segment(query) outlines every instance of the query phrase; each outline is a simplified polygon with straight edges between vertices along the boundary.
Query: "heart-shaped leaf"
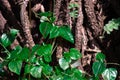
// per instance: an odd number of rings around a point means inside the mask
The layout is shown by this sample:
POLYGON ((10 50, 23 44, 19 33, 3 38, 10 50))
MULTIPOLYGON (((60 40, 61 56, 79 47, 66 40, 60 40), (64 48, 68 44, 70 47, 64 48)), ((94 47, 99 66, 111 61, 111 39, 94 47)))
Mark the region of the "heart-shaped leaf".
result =
POLYGON ((106 80, 116 80, 117 74, 117 70, 114 68, 108 68, 107 70, 106 68, 102 74, 103 79, 106 80))
POLYGON ((10 33, 12 36, 16 36, 19 31, 20 30, 14 29, 10 29, 10 33))
POLYGON ((34 66, 33 68, 32 66, 30 73, 33 77, 37 78, 41 78, 42 66, 34 66))
POLYGON ((94 62, 92 66, 93 74, 94 72, 95 77, 101 74, 102 74, 102 73, 105 69, 106 68, 104 63, 100 62, 94 62))
POLYGON ((76 60, 82 57, 82 55, 77 49, 73 48, 71 48, 69 54, 70 52, 70 55, 71 59, 76 60))
POLYGON ((49 34, 53 26, 51 23, 47 22, 43 22, 41 23, 40 24, 39 29, 44 38, 46 38, 49 34))
POLYGON ((53 70, 52 67, 47 64, 46 63, 43 67, 43 73, 46 75, 50 75, 51 74, 53 70))
POLYGON ((52 39, 50 38, 55 38, 59 36, 59 28, 56 26, 55 26, 51 29, 50 33, 50 37, 48 38, 52 39))
POLYGON ((59 64, 62 69, 65 70, 68 68, 69 68, 69 64, 64 58, 60 58, 62 59, 59 59, 59 64))
POLYGON ((10 71, 15 73, 19 75, 20 75, 22 65, 22 61, 20 60, 14 60, 16 61, 11 61, 8 65, 8 67, 10 71))
POLYGON ((37 52, 37 55, 44 56, 42 55, 47 55, 48 53, 48 55, 52 53, 52 46, 53 45, 47 44, 42 46, 37 50, 36 54, 37 52))
POLYGON ((63 38, 72 43, 74 43, 74 39, 69 26, 65 25, 67 26, 63 26, 59 27, 59 35, 63 38))
POLYGON ((9 46, 11 43, 9 36, 6 34, 2 34, 1 38, 0 39, 2 43, 5 47, 9 46))
POLYGON ((29 56, 30 52, 28 48, 25 47, 25 49, 24 47, 18 56, 17 59, 23 60, 27 60, 29 56))
POLYGON ((103 62, 105 59, 105 55, 102 53, 97 53, 96 58, 96 60, 103 62))

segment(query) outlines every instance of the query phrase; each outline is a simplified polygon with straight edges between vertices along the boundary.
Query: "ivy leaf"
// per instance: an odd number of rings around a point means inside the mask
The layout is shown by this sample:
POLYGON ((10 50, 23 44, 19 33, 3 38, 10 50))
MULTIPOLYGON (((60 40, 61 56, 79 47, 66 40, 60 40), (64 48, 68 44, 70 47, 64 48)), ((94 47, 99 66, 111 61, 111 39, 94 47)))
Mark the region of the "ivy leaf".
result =
POLYGON ((62 59, 59 59, 59 64, 62 69, 65 70, 68 68, 69 68, 69 64, 64 58, 60 58, 62 59))
POLYGON ((20 30, 14 29, 10 29, 10 33, 12 36, 16 36, 19 31, 20 30))
POLYGON ((53 13, 48 11, 49 12, 42 12, 38 14, 41 16, 51 17, 53 14, 53 13))
POLYGON ((37 78, 41 78, 42 66, 34 66, 33 68, 32 66, 30 73, 33 77, 37 78))
POLYGON ((37 55, 41 56, 48 55, 52 53, 52 46, 53 45, 47 44, 42 46, 37 50, 36 54, 37 52, 37 55))
POLYGON ((43 73, 46 75, 50 75, 51 74, 53 70, 52 67, 47 64, 46 63, 43 67, 43 73))
POLYGON ((56 26, 55 26, 51 29, 50 33, 50 37, 48 38, 52 39, 50 38, 55 38, 59 36, 59 28, 56 26))
POLYGON ((50 52, 49 54, 45 54, 44 56, 44 60, 49 63, 50 62, 52 61, 52 57, 50 56, 52 56, 50 52))
POLYGON ((30 72, 30 71, 32 67, 31 65, 27 64, 25 66, 25 74, 31 73, 30 72))
POLYGON ((10 71, 15 73, 19 75, 20 75, 22 65, 22 61, 20 60, 14 60, 16 61, 11 61, 8 65, 8 67, 10 71))
POLYGON ((65 59, 66 59, 67 62, 71 63, 71 57, 69 52, 66 52, 63 54, 65 59))
POLYGON ((50 78, 52 78, 52 80, 63 80, 63 76, 61 75, 54 75, 50 78))
POLYGON ((55 22, 56 18, 57 17, 53 16, 51 17, 50 18, 50 22, 53 23, 55 22))
POLYGON ((106 68, 104 63, 100 62, 94 62, 92 66, 93 74, 94 72, 95 77, 101 74, 105 69, 106 68))
POLYGON ((25 49, 24 47, 18 56, 17 59, 23 60, 27 60, 29 56, 30 51, 29 50, 29 49, 25 47, 25 49))
POLYGON ((11 43, 10 39, 8 35, 4 33, 4 35, 3 33, 0 39, 2 43, 5 47, 9 46, 11 43))
POLYGON ((59 35, 63 38, 72 43, 74 43, 74 39, 70 29, 69 26, 65 25, 67 26, 63 26, 59 27, 59 35))
POLYGON ((47 22, 42 22, 41 24, 40 22, 39 29, 44 38, 46 38, 49 34, 53 26, 51 23, 47 22))
POLYGON ((74 72, 74 77, 75 77, 79 80, 80 79, 81 80, 83 76, 82 77, 82 73, 79 69, 75 69, 74 72))
POLYGON ((82 55, 77 49, 73 48, 71 48, 70 51, 70 55, 71 59, 76 60, 82 57, 82 55))
POLYGON ((102 53, 97 53, 96 58, 96 60, 103 62, 104 62, 105 58, 105 55, 102 53))
POLYGON ((108 68, 107 70, 106 68, 102 74, 103 79, 106 80, 116 80, 117 74, 117 70, 114 68, 108 68))

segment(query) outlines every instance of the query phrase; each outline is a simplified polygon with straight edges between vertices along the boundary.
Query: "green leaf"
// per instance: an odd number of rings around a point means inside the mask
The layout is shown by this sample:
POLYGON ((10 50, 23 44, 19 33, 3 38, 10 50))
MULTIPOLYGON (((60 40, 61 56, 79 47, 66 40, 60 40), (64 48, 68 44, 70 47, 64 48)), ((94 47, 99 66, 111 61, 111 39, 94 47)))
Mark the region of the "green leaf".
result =
POLYGON ((109 34, 115 29, 116 30, 120 29, 119 28, 120 24, 120 18, 116 19, 113 19, 108 22, 104 27, 104 31, 108 32, 106 33, 109 34))
POLYGON ((50 55, 52 52, 52 45, 48 44, 41 46, 37 51, 37 53, 36 51, 37 55, 42 56, 46 55, 50 55))
POLYGON ((50 33, 50 37, 48 38, 52 39, 50 38, 55 38, 59 36, 59 28, 56 26, 55 26, 51 29, 50 33))
POLYGON ((70 3, 68 7, 68 9, 70 9, 74 8, 79 7, 78 3, 70 3))
POLYGON ((82 57, 82 55, 77 49, 73 48, 71 48, 70 51, 70 55, 71 59, 76 60, 82 57))
POLYGON ((19 31, 20 30, 14 29, 10 29, 10 33, 12 36, 16 36, 19 31))
POLYGON ((106 80, 116 80, 117 74, 117 70, 114 68, 108 68, 107 70, 106 68, 102 74, 103 79, 106 80))
POLYGON ((7 59, 11 60, 16 58, 20 52, 16 50, 15 50, 10 53, 10 57, 9 55, 8 58, 7 59))
POLYGON ((63 38, 72 43, 74 43, 74 39, 70 29, 69 26, 65 25, 67 26, 63 26, 59 27, 59 35, 63 38))
POLYGON ((75 10, 73 11, 72 11, 68 14, 70 14, 70 17, 77 18, 78 14, 78 12, 79 11, 75 10))
POLYGON ((78 80, 81 79, 82 80, 83 76, 82 77, 82 72, 78 69, 74 69, 74 77, 78 79, 78 80))
POLYGON ((35 64, 38 60, 37 59, 35 55, 34 55, 30 57, 28 62, 35 64))
POLYGON ((22 61, 20 60, 14 60, 16 61, 11 61, 8 65, 8 67, 10 71, 15 73, 19 75, 20 75, 21 70, 22 66, 22 61))
POLYGON ((32 67, 32 65, 26 64, 25 67, 25 74, 31 73, 30 72, 30 71, 32 67))
POLYGON ((105 55, 102 53, 97 53, 96 58, 96 60, 103 62, 104 62, 105 58, 105 55))
POLYGON ((22 47, 20 46, 16 46, 10 53, 10 55, 6 58, 12 60, 16 58, 17 58, 18 54, 20 54, 21 50, 22 52, 22 47))
POLYGON ((60 58, 62 59, 59 59, 59 64, 62 69, 65 70, 68 68, 69 68, 69 64, 64 58, 60 58))
POLYGON ((100 62, 94 62, 92 66, 93 74, 94 72, 95 77, 101 74, 105 69, 106 68, 104 63, 100 62))
POLYGON ((27 60, 29 56, 30 52, 28 48, 25 47, 25 49, 24 47, 18 56, 17 59, 23 60, 27 60))
POLYGON ((41 46, 38 44, 36 44, 36 45, 32 47, 32 51, 31 56, 32 56, 37 53, 34 52, 37 52, 37 49, 38 51, 41 46))
POLYGON ((40 24, 39 29, 44 38, 46 38, 49 34, 53 26, 51 23, 47 22, 43 22, 41 23, 40 24))
POLYGON ((46 63, 43 67, 43 73, 46 75, 50 75, 51 74, 53 70, 52 67, 47 64, 46 63))
POLYGON ((50 62, 52 61, 52 54, 50 52, 49 54, 45 54, 44 56, 44 60, 49 63, 50 62))
POLYGON ((64 59, 65 58, 67 62, 71 63, 71 56, 69 52, 66 52, 62 55, 64 55, 64 59))
POLYGON ((52 80, 63 80, 63 76, 61 75, 54 75, 50 78, 52 78, 52 80))
POLYGON ((10 39, 8 35, 4 33, 4 35, 3 33, 0 39, 2 43, 5 47, 9 46, 11 43, 10 39))
POLYGON ((41 78, 42 66, 34 66, 33 68, 32 66, 30 73, 33 77, 37 78, 41 78))
POLYGON ((53 13, 48 11, 49 12, 42 12, 38 15, 43 16, 49 17, 53 16, 53 13))
POLYGON ((50 18, 50 22, 53 23, 55 22, 56 18, 57 17, 53 16, 51 17, 50 18))

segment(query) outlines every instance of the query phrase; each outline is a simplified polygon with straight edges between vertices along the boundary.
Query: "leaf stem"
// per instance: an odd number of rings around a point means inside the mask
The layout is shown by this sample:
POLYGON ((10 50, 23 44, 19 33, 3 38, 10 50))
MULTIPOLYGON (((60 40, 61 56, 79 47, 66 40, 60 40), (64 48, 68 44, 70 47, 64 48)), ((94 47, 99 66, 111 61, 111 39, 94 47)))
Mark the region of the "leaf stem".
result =
POLYGON ((120 64, 116 63, 105 63, 108 65, 115 65, 120 66, 120 64))
POLYGON ((6 50, 4 51, 8 51, 5 53, 9 56, 10 53, 8 49, 0 42, 0 45, 6 50))

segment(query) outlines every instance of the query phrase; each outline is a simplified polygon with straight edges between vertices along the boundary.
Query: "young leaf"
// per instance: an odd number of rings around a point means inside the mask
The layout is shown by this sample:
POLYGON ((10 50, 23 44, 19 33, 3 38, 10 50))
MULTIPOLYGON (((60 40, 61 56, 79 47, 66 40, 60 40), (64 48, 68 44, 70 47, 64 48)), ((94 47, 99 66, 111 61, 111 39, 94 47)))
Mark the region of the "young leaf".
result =
POLYGON ((46 38, 49 34, 53 26, 51 23, 47 22, 43 22, 41 23, 40 24, 39 29, 44 38, 46 38))
POLYGON ((102 53, 97 53, 96 58, 96 60, 103 62, 104 62, 105 58, 105 55, 102 53))
POLYGON ((52 61, 52 56, 50 52, 49 54, 45 54, 44 56, 44 60, 49 63, 50 62, 52 61))
POLYGON ((78 3, 70 3, 68 7, 68 9, 70 9, 74 8, 79 7, 78 3))
POLYGON ((94 72, 95 77, 101 74, 105 69, 106 68, 104 63, 100 62, 94 62, 92 66, 93 74, 94 72))
POLYGON ((113 19, 108 22, 104 27, 104 31, 108 32, 106 33, 109 34, 114 30, 112 29, 118 30, 120 25, 120 18, 116 19, 113 19))
POLYGON ((69 26, 65 25, 67 26, 61 26, 59 29, 59 35, 63 38, 72 43, 74 43, 74 39, 70 29, 69 26))
POLYGON ((1 38, 0 39, 2 43, 5 47, 9 46, 11 43, 9 36, 6 34, 2 34, 1 38))
POLYGON ((50 37, 48 38, 52 39, 50 38, 55 38, 59 36, 59 28, 56 26, 55 26, 51 29, 50 33, 50 37))
POLYGON ((81 55, 80 53, 77 49, 73 48, 71 48, 70 51, 70 55, 71 59, 76 60, 82 57, 82 53, 81 55))
POLYGON ((42 66, 35 66, 31 68, 30 73, 33 77, 37 78, 41 78, 42 66))
POLYGON ((68 68, 69 68, 69 64, 64 58, 60 58, 62 59, 59 59, 59 64, 62 69, 65 70, 68 68))
POLYGON ((49 21, 49 20, 46 16, 42 16, 40 19, 40 23, 41 22, 49 21))
POLYGON ((116 80, 117 74, 117 70, 114 68, 108 68, 107 70, 106 68, 102 74, 103 79, 106 80, 116 80))
POLYGON ((79 11, 75 10, 73 11, 72 11, 68 14, 70 14, 70 17, 77 18, 78 14, 78 12, 79 11))
POLYGON ((15 73, 19 75, 20 75, 22 65, 22 61, 20 60, 14 60, 16 61, 11 61, 8 65, 8 67, 10 71, 15 73))

